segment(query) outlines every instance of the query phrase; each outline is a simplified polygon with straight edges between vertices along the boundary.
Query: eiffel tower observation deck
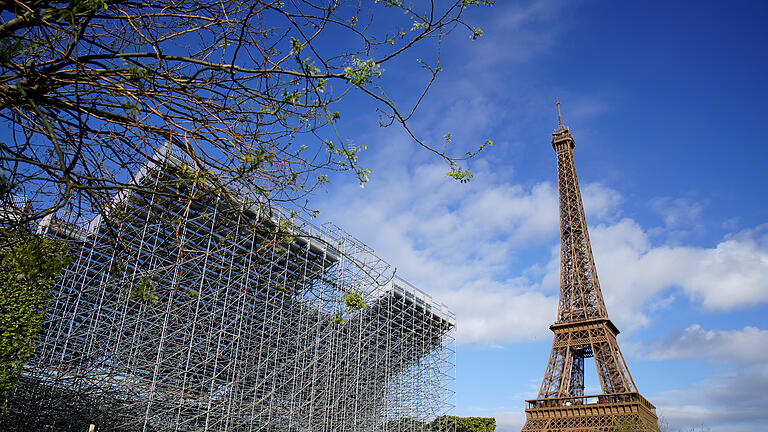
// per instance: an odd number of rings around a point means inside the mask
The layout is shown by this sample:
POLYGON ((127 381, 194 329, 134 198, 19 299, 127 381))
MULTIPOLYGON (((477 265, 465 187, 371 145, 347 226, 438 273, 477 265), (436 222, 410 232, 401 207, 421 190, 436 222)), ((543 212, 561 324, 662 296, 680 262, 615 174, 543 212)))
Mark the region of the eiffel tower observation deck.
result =
POLYGON ((585 216, 573 156, 575 142, 569 128, 563 125, 559 101, 557 101, 558 127, 552 134, 552 143, 557 159, 561 252, 559 304, 556 321, 549 327, 554 333, 552 349, 540 390, 536 399, 526 401, 526 421, 522 432, 587 432, 659 431, 655 407, 639 393, 616 340, 619 331, 608 316, 601 290, 591 249, 585 216), (584 358, 593 358, 602 393, 593 395, 584 395, 584 358))

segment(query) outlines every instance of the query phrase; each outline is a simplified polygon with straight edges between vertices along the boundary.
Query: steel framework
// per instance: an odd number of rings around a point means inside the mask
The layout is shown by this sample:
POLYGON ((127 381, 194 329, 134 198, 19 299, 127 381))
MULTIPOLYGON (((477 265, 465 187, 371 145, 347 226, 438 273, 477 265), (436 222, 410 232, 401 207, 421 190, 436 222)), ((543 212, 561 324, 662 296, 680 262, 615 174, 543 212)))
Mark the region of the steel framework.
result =
POLYGON ((659 431, 654 406, 639 394, 615 339, 619 331, 608 317, 601 291, 593 258, 573 156, 574 140, 568 128, 563 125, 558 101, 558 129, 553 132, 552 144, 557 156, 558 185, 560 209, 561 271, 559 302, 557 320, 550 328, 554 333, 554 340, 543 381, 537 399, 527 401, 526 415, 527 419, 522 431, 574 432, 591 431, 659 431), (602 390, 601 395, 584 396, 584 359, 593 357, 602 390))
POLYGON ((125 192, 116 197, 108 213, 82 228, 49 219, 40 229, 49 235, 62 237, 76 245, 73 262, 55 286, 34 355, 9 401, 10 414, 0 423, 2 430, 86 431, 94 423, 99 431, 366 431, 409 432, 424 429, 435 417, 451 414, 454 407, 455 355, 455 314, 423 292, 393 275, 393 270, 368 247, 331 224, 320 229, 295 217, 287 217, 242 195, 221 188, 212 181, 194 182, 183 176, 184 161, 168 155, 162 165, 149 164, 134 180, 153 186, 156 193, 125 192), (349 300, 362 298, 364 305, 349 300))

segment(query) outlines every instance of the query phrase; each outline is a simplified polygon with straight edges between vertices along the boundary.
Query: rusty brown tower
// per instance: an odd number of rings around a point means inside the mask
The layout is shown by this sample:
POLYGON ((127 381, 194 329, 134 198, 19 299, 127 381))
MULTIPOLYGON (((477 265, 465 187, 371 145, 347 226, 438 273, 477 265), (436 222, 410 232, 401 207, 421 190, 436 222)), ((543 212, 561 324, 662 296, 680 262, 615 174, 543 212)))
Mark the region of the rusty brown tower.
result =
POLYGON ((554 333, 554 340, 543 381, 537 399, 526 401, 526 422, 522 432, 650 431, 659 432, 654 406, 639 394, 615 339, 619 331, 609 318, 604 303, 593 258, 573 156, 575 143, 568 127, 563 124, 558 100, 558 128, 552 133, 552 143, 557 159, 561 247, 560 286, 559 303, 556 321, 549 327, 554 333), (584 360, 591 356, 594 360, 602 391, 596 395, 584 395, 584 360))

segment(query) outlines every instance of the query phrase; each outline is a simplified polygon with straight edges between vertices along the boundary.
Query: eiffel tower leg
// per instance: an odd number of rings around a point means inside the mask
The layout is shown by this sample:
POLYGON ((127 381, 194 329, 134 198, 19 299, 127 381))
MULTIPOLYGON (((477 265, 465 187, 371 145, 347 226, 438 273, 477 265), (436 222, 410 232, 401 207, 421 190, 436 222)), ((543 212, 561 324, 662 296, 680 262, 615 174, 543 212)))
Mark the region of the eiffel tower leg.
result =
POLYGON ((592 352, 595 360, 595 364, 602 388, 604 393, 608 394, 636 392, 637 390, 630 374, 627 369, 614 335, 610 331, 606 326, 590 330, 592 352))
POLYGON ((576 396, 584 396, 584 358, 583 351, 579 350, 571 350, 572 360, 572 367, 570 383, 570 394, 576 396))
POLYGON ((567 341, 558 340, 558 336, 556 334, 545 374, 539 394, 539 398, 554 397, 558 395, 560 388, 560 380, 566 367, 567 352, 567 341))
POLYGON ((568 332, 556 334, 551 352, 550 358, 540 392, 539 398, 554 397, 577 396, 583 395, 584 383, 584 352, 582 348, 572 346, 573 333, 568 332))
POLYGON ((558 332, 555 336, 549 362, 538 398, 577 396, 584 396, 584 361, 586 345, 582 339, 586 337, 586 332, 558 332))
POLYGON ((571 386, 572 382, 571 377, 573 372, 574 366, 574 358, 573 353, 570 347, 566 347, 563 351, 563 357, 565 361, 564 367, 561 376, 559 377, 560 381, 560 386, 558 394, 562 396, 567 395, 571 395, 572 390, 571 386))

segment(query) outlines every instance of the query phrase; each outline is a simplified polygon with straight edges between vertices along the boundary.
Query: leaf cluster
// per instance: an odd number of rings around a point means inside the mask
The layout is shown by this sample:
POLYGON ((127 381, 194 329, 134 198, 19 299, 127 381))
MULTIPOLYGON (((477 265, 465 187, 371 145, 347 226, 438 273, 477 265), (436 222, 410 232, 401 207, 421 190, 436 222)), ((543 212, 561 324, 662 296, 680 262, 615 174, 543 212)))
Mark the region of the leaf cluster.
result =
POLYGON ((34 351, 34 340, 39 332, 43 316, 47 307, 50 289, 55 279, 70 261, 67 244, 58 240, 40 237, 23 231, 0 228, 0 399, 0 411, 4 411, 6 406, 6 396, 15 386, 22 368, 34 351))
POLYGON ((272 0, 162 0, 150 3, 119 0, 13 0, 0 5, 0 126, 9 129, 9 139, 0 143, 0 189, 14 187, 13 193, 32 198, 32 207, 24 216, 33 221, 53 213, 72 222, 85 220, 105 211, 104 205, 117 191, 142 187, 131 180, 147 159, 158 159, 158 150, 168 148, 190 160, 195 180, 214 172, 224 185, 240 184, 250 188, 264 202, 288 203, 307 211, 306 196, 328 181, 330 172, 350 172, 364 185, 371 171, 360 165, 358 155, 367 146, 354 144, 340 131, 344 99, 355 93, 380 114, 382 126, 399 125, 416 143, 448 163, 450 176, 464 182, 472 177, 457 164, 473 155, 454 155, 449 148, 418 137, 408 123, 441 70, 439 53, 443 38, 457 27, 478 38, 482 31, 464 21, 467 8, 492 5, 492 1, 454 0, 445 2, 381 0, 318 2, 280 2, 272 0), (402 106, 388 94, 384 77, 386 67, 417 45, 428 45, 435 54, 436 64, 419 63, 414 70, 424 74, 422 91, 414 104, 402 106), (386 20, 374 20, 380 13, 386 20))
POLYGON ((446 416, 439 416, 431 422, 424 422, 409 418, 405 418, 389 421, 385 426, 386 432, 408 432, 412 431, 427 432, 494 432, 496 425, 495 418, 446 416))
POLYGON ((146 304, 155 305, 159 302, 159 298, 156 292, 157 290, 157 284, 149 277, 144 276, 140 278, 136 283, 132 285, 130 293, 131 297, 140 301, 146 304))
POLYGON ((355 292, 348 292, 343 298, 343 302, 345 306, 348 310, 358 310, 367 306, 364 300, 361 295, 355 292))
POLYGON ((494 432, 496 425, 496 418, 478 417, 439 416, 430 424, 433 432, 453 431, 450 424, 455 423, 455 432, 494 432))

